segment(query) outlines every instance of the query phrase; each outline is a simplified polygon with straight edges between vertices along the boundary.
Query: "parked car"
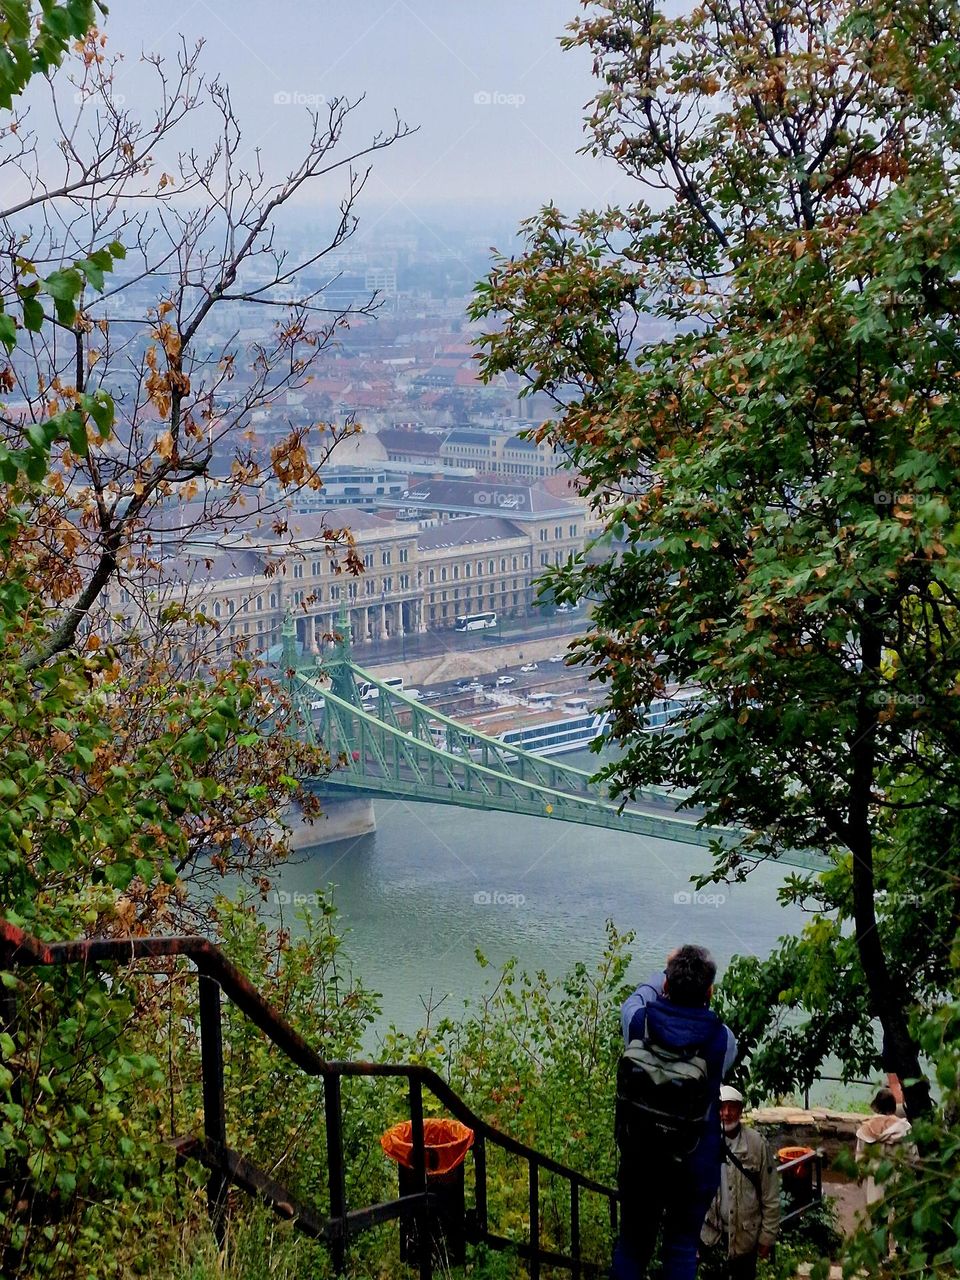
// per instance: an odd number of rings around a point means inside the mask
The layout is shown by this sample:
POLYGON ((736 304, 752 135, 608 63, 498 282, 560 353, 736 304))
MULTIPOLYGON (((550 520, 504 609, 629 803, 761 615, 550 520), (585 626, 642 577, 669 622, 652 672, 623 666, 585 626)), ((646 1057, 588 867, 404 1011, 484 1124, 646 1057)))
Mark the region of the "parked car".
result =
POLYGON ((534 662, 525 664, 520 667, 521 672, 528 673, 538 671, 538 663, 534 662))
POLYGON ((547 661, 552 664, 561 663, 565 661, 565 654, 559 653, 551 656, 547 661))
POLYGON ((498 686, 508 686, 515 683, 515 677, 507 675, 502 675, 497 677, 496 684, 498 686))

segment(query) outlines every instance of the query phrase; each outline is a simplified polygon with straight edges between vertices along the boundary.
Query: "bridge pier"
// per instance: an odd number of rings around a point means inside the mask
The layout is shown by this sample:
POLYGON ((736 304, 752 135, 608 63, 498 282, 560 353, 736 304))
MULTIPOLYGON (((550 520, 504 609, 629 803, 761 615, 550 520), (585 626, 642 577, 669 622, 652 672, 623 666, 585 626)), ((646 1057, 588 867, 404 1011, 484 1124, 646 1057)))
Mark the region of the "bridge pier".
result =
POLYGON ((312 823, 304 823, 298 806, 294 805, 288 810, 284 820, 291 829, 290 846, 292 850, 304 850, 372 833, 376 830, 376 823, 373 802, 369 797, 354 796, 349 798, 331 797, 321 797, 322 815, 312 823))

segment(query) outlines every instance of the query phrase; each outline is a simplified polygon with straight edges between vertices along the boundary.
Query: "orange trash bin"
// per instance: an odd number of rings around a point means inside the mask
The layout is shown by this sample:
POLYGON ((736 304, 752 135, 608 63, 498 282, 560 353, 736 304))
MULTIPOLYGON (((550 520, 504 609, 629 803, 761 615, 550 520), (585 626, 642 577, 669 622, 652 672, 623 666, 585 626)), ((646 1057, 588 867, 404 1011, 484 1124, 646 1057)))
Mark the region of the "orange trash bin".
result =
MULTIPOLYGON (((474 1140, 474 1132, 458 1121, 450 1119, 424 1118, 423 1126, 425 1168, 428 1189, 436 1198, 436 1206, 428 1216, 429 1236, 443 1239, 443 1255, 452 1266, 465 1263, 466 1239, 464 1159, 474 1140)), ((417 1193, 413 1164, 412 1122, 406 1121, 393 1126, 382 1135, 380 1141, 384 1153, 398 1164, 399 1193, 401 1197, 417 1193)), ((405 1262, 415 1262, 419 1255, 416 1215, 405 1212, 400 1219, 400 1259, 405 1262)))
POLYGON ((803 1163, 784 1169, 783 1166, 805 1157, 812 1157, 816 1154, 813 1148, 805 1146, 782 1147, 776 1152, 778 1164, 781 1168, 781 1178, 785 1189, 793 1200, 808 1203, 813 1197, 813 1183, 814 1161, 808 1158, 803 1163))

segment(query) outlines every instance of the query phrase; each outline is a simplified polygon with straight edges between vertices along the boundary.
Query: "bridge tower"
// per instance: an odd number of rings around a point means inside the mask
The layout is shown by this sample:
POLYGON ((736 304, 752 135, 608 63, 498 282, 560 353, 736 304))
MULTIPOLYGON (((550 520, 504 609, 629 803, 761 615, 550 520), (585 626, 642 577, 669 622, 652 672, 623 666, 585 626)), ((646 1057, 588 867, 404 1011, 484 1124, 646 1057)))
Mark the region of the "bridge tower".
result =
POLYGON ((348 701, 355 701, 356 692, 352 667, 352 628, 345 602, 341 602, 340 609, 337 620, 337 631, 338 639, 333 647, 332 656, 326 658, 322 664, 325 671, 330 677, 332 692, 348 701))

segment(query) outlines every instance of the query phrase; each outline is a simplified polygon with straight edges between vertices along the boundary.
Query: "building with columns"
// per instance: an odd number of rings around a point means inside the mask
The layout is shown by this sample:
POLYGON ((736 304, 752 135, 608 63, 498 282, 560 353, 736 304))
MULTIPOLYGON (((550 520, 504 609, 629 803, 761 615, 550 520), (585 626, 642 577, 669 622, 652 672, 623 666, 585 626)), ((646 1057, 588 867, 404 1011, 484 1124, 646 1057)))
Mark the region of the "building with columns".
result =
POLYGON ((113 588, 109 604, 117 634, 149 630, 162 607, 178 601, 188 613, 202 610, 215 626, 206 633, 206 644, 223 653, 241 640, 258 653, 280 643, 280 628, 287 613, 295 620, 298 639, 307 652, 317 652, 336 629, 342 605, 347 608, 355 645, 427 631, 454 628, 457 615, 493 610, 503 618, 523 617, 535 606, 536 580, 545 569, 582 550, 594 527, 583 505, 567 494, 555 495, 538 486, 480 487, 471 482, 440 482, 393 501, 404 505, 399 512, 340 506, 323 512, 287 513, 280 527, 254 513, 240 513, 219 532, 191 530, 189 520, 171 517, 165 537, 167 548, 138 579, 132 574, 113 588), (346 529, 363 573, 348 569, 346 529), (409 519, 411 502, 422 508, 422 519, 409 519))

